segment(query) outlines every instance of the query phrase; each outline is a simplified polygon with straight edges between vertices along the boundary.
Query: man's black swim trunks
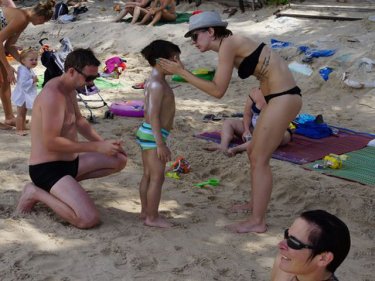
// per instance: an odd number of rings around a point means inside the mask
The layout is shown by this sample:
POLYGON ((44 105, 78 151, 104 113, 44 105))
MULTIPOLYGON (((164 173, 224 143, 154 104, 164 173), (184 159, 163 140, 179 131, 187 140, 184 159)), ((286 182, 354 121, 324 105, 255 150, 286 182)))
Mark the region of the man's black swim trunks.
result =
POLYGON ((76 177, 78 172, 79 159, 78 156, 75 160, 69 161, 57 161, 49 162, 33 165, 29 165, 29 173, 33 183, 38 187, 43 189, 48 192, 50 192, 50 190, 55 183, 68 174, 74 178, 76 177))

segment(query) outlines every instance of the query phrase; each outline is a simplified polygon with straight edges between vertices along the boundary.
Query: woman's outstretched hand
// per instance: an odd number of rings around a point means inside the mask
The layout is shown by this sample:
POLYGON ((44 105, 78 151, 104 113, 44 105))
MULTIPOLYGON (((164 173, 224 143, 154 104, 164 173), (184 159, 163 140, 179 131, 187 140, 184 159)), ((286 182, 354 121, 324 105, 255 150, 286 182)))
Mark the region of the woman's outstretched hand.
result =
POLYGON ((180 73, 184 70, 184 66, 182 63, 179 59, 176 59, 176 61, 174 61, 162 58, 159 58, 157 63, 162 67, 162 69, 172 74, 182 74, 180 73))

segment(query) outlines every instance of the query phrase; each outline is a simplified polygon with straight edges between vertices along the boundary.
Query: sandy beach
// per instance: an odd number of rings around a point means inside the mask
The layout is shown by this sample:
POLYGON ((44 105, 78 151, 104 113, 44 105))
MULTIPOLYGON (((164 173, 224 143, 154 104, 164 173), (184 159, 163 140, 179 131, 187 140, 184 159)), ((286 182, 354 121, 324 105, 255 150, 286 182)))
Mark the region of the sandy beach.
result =
MULTIPOLYGON (((30 138, 17 136, 14 131, 0 131, 0 248, 0 280, 103 280, 187 280, 191 281, 206 280, 270 280, 271 267, 284 231, 301 211, 321 208, 335 214, 348 224, 352 239, 352 246, 348 257, 336 273, 340 280, 374 281, 375 261, 374 233, 375 227, 375 191, 374 187, 320 174, 285 161, 271 159, 274 187, 267 214, 268 232, 261 234, 234 234, 224 229, 224 225, 247 218, 247 214, 232 214, 228 210, 232 204, 248 200, 250 188, 249 164, 246 152, 230 158, 219 152, 208 152, 202 149, 208 142, 192 137, 195 133, 221 129, 222 121, 202 122, 204 114, 231 114, 243 111, 244 100, 250 89, 259 85, 255 78, 240 80, 234 71, 232 80, 225 96, 218 101, 186 83, 170 82, 176 97, 176 116, 169 144, 174 158, 181 155, 191 163, 192 171, 178 179, 165 178, 160 210, 175 226, 168 230, 146 227, 138 217, 140 210, 138 187, 143 172, 140 148, 135 140, 135 132, 143 118, 125 118, 103 119, 106 108, 94 110, 99 122, 93 127, 106 138, 122 138, 128 157, 128 164, 123 171, 115 175, 96 180, 88 180, 81 183, 94 200, 100 212, 102 221, 100 226, 90 230, 77 229, 63 222, 47 208, 39 203, 30 215, 16 215, 14 211, 22 188, 30 179, 28 173, 28 160, 30 149, 30 138), (220 185, 213 188, 198 189, 192 185, 212 177, 220 178, 220 185)), ((199 10, 217 10, 228 23, 229 30, 269 44, 271 39, 291 42, 295 45, 310 45, 322 49, 336 49, 334 56, 317 58, 309 65, 314 73, 310 76, 294 73, 298 86, 302 89, 303 101, 302 113, 322 114, 328 124, 375 134, 375 88, 355 89, 344 84, 342 80, 344 72, 355 81, 374 81, 374 69, 367 69, 360 65, 361 58, 375 59, 375 22, 368 19, 375 12, 361 13, 363 20, 353 21, 338 21, 284 17, 276 18, 273 14, 278 7, 273 6, 254 11, 249 8, 230 17, 222 11, 228 7, 211 1, 204 1, 199 10), (325 66, 334 68, 327 82, 319 74, 319 69, 325 66)), ((88 12, 80 15, 74 23, 60 24, 52 21, 40 26, 29 26, 16 43, 21 47, 37 46, 40 39, 46 36, 51 47, 58 48, 61 37, 68 37, 75 47, 91 47, 103 63, 110 56, 118 55, 127 59, 127 69, 115 83, 121 83, 118 87, 101 91, 103 98, 110 104, 115 101, 143 99, 143 91, 130 87, 148 77, 150 68, 139 52, 142 48, 155 39, 169 40, 181 47, 181 59, 187 69, 216 68, 217 58, 215 53, 201 53, 183 36, 188 28, 187 23, 162 25, 154 27, 134 26, 126 22, 114 23, 113 1, 87 1, 88 12)), ((275 50, 290 62, 301 62, 302 56, 295 47, 275 50)), ((198 8, 186 1, 177 6, 179 12, 192 12, 198 8)), ((35 72, 41 76, 45 69, 40 62, 35 72)), ((33 2, 26 1, 16 3, 19 7, 33 2)), ((82 111, 86 116, 88 112, 82 105, 82 111)), ((0 118, 5 118, 1 107, 0 118)))

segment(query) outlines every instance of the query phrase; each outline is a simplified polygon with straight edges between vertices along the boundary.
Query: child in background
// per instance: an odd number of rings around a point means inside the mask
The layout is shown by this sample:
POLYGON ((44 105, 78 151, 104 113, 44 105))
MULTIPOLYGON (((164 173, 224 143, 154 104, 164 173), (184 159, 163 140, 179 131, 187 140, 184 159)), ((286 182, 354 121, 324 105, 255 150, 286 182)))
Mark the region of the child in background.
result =
MULTIPOLYGON (((203 149, 210 151, 214 151, 218 150, 223 152, 226 155, 230 157, 247 150, 251 142, 252 135, 261 112, 267 105, 266 101, 260 89, 259 88, 255 88, 250 91, 249 95, 246 99, 243 116, 243 120, 233 119, 228 119, 224 120, 221 132, 221 140, 220 144, 214 143, 203 149), (231 142, 236 136, 242 139, 245 142, 235 147, 229 147, 231 142)), ((286 130, 280 145, 281 146, 288 144, 292 138, 292 131, 288 129, 286 130)))
POLYGON ((27 109, 32 109, 33 103, 36 97, 37 93, 37 88, 36 83, 39 81, 32 69, 36 67, 38 62, 38 52, 32 49, 25 49, 20 54, 20 60, 21 64, 18 68, 17 75, 17 81, 16 86, 12 94, 11 98, 13 103, 17 106, 17 110, 16 125, 17 134, 23 136, 28 135, 25 131, 26 127, 26 117, 27 109))
POLYGON ((170 223, 160 216, 158 211, 161 195, 161 191, 165 176, 165 167, 167 162, 171 160, 171 153, 166 144, 166 140, 172 127, 175 113, 175 100, 173 91, 165 79, 166 75, 171 75, 162 69, 157 63, 157 58, 163 58, 178 61, 179 59, 180 50, 178 46, 168 41, 160 40, 156 40, 151 43, 141 51, 142 55, 149 63, 153 67, 149 78, 145 84, 145 102, 144 106, 145 120, 137 132, 137 141, 141 147, 144 173, 140 183, 141 217, 144 221, 144 225, 164 228, 171 227, 170 223))

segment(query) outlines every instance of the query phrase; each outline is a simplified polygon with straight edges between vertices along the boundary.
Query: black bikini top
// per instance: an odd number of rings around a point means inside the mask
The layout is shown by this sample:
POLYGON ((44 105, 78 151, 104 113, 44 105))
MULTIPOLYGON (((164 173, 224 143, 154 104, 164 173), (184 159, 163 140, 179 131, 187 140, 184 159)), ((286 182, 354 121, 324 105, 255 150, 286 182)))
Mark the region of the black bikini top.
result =
POLYGON ((253 53, 243 59, 238 68, 238 75, 241 79, 245 79, 254 74, 254 72, 259 61, 259 58, 263 48, 266 44, 265 43, 261 43, 253 53))

